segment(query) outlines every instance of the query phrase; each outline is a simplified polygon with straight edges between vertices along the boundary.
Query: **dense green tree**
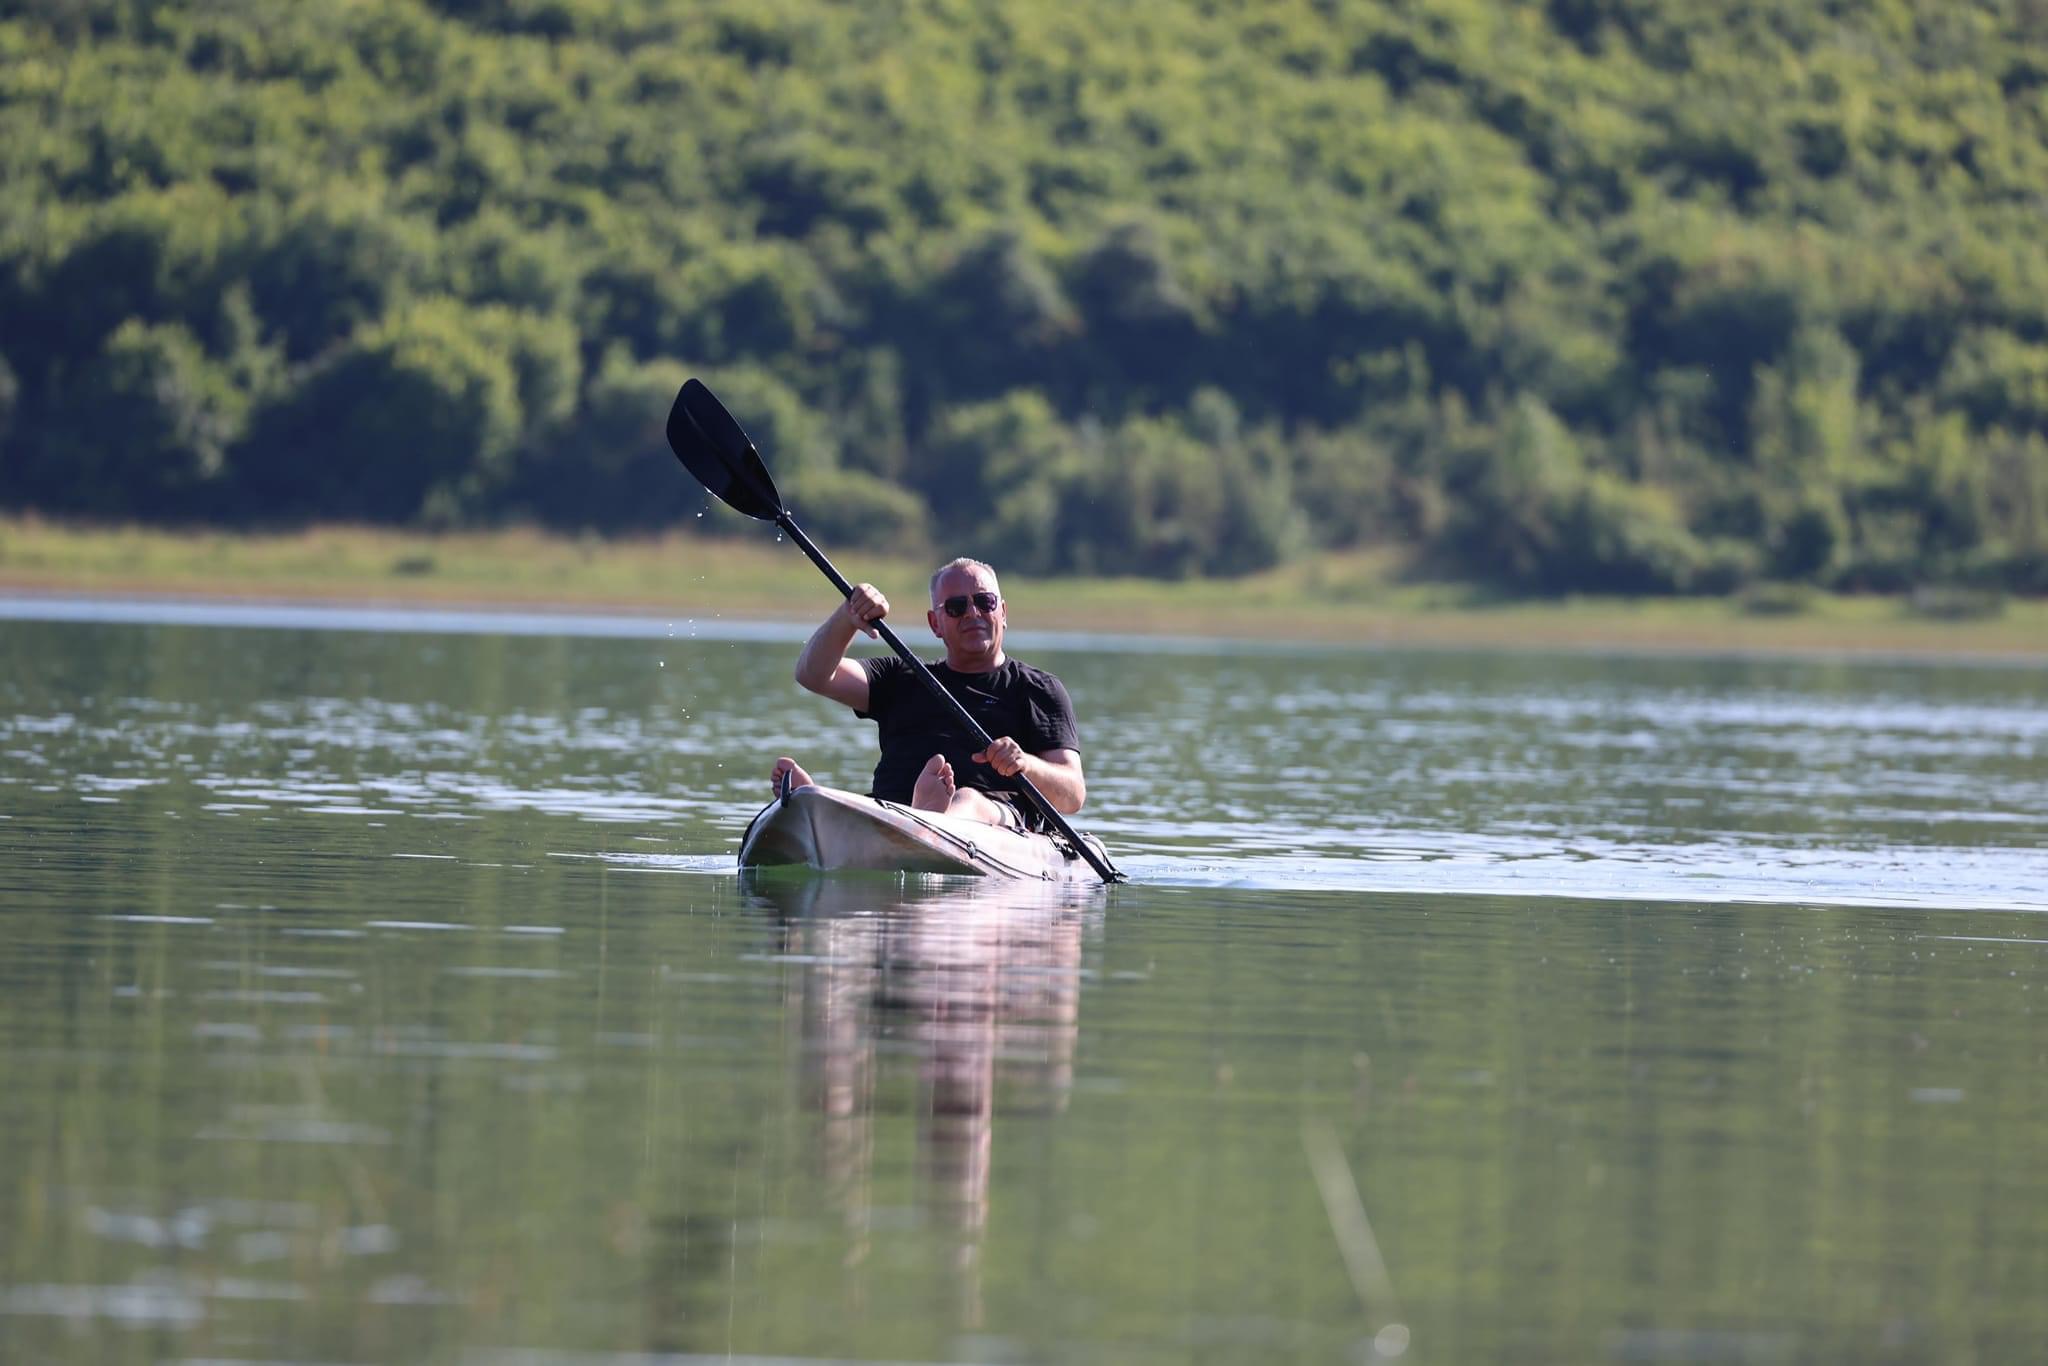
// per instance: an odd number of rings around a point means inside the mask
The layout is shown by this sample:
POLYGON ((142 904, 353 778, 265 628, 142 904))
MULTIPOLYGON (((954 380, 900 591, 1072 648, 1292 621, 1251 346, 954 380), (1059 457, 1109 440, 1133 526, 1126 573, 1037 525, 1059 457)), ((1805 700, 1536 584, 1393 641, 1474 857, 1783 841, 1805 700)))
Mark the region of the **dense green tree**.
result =
POLYGON ((253 515, 294 518, 329 517, 375 520, 450 519, 461 515, 505 481, 522 426, 521 377, 508 345, 491 346, 518 333, 513 320, 443 300, 415 306, 360 334, 317 365, 308 377, 259 409, 233 459, 240 494, 253 515))
POLYGON ((915 493, 863 471, 833 466, 820 466, 799 470, 777 486, 810 533, 835 542, 916 554, 929 548, 931 535, 927 510, 915 493))
MULTIPOLYGON (((0 355, 0 469, 4 469, 7 462, 19 398, 19 381, 4 355, 0 355)), ((0 475, 0 481, 4 481, 4 475, 0 475)))
POLYGON ((2039 591, 2048 413, 2048 243, 2038 205, 2048 174, 2048 29, 2014 0, 1906 0, 1855 8, 1782 0, 1440 0, 1113 6, 961 0, 860 7, 805 0, 358 0, 332 5, 25 0, 0 15, 0 503, 117 517, 534 519, 597 529, 727 525, 660 455, 660 418, 680 376, 704 374, 756 436, 816 524, 896 543, 961 536, 1040 572, 1242 573, 1310 547, 1399 543, 1430 569, 1524 590, 1713 591, 1763 576, 1894 590, 1949 579, 2039 591))
POLYGON ((1072 528, 1063 524, 1062 511, 1068 502, 1082 497, 1088 463, 1083 443, 1040 391, 1018 389, 995 400, 951 408, 934 425, 931 436, 919 448, 914 482, 930 490, 931 508, 940 524, 959 528, 976 546, 966 551, 1027 573, 1057 573, 1068 561, 1072 528))
POLYGON ((525 447, 505 502, 511 509, 532 520, 580 530, 602 528, 644 532, 703 515, 708 499, 692 481, 676 478, 675 460, 666 443, 664 428, 672 403, 688 372, 674 361, 637 362, 623 345, 614 345, 591 376, 572 415, 544 429, 544 436, 525 447))
POLYGON ((141 504, 178 517, 213 510, 212 492, 224 473, 227 448, 243 433, 248 400, 227 369, 209 357, 196 338, 180 324, 150 324, 132 319, 113 330, 92 362, 66 374, 51 396, 54 410, 35 458, 40 466, 33 476, 51 510, 108 515, 141 504))

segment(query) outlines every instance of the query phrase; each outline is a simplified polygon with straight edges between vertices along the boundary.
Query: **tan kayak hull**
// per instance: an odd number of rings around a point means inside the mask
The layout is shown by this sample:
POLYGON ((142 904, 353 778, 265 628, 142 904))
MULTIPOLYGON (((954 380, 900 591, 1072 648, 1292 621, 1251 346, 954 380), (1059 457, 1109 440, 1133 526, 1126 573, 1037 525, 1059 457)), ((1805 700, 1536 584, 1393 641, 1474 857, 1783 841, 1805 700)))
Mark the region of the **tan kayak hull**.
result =
POLYGON ((923 811, 828 787, 813 785, 796 789, 764 808, 747 828, 738 857, 741 867, 803 867, 823 871, 872 871, 931 873, 1054 881, 1095 876, 1089 865, 1056 836, 1011 830, 960 817, 923 811))

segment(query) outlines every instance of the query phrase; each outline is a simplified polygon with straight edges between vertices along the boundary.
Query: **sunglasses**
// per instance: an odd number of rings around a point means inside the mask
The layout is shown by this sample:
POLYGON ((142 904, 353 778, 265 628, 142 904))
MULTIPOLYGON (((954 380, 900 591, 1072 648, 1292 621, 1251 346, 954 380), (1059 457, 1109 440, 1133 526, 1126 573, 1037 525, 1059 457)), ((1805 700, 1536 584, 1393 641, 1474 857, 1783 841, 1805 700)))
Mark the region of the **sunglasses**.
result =
POLYGON ((971 606, 985 616, 992 616, 1001 604, 1000 598, 993 592, 981 591, 970 595, 958 595, 946 598, 940 605, 948 616, 954 618, 964 617, 971 606))

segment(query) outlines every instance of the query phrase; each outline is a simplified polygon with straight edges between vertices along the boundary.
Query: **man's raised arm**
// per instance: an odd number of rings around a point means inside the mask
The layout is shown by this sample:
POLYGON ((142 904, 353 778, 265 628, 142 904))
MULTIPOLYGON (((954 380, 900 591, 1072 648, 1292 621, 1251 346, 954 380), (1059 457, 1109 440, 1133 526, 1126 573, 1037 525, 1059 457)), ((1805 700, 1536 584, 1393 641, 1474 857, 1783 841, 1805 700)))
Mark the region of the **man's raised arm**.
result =
POLYGON ((865 711, 870 696, 867 674, 858 662, 846 659, 845 652, 856 631, 875 637, 874 623, 882 618, 889 608, 886 598, 870 584, 862 583, 820 624, 803 647, 794 669, 794 677, 803 688, 841 703, 857 711, 865 711))

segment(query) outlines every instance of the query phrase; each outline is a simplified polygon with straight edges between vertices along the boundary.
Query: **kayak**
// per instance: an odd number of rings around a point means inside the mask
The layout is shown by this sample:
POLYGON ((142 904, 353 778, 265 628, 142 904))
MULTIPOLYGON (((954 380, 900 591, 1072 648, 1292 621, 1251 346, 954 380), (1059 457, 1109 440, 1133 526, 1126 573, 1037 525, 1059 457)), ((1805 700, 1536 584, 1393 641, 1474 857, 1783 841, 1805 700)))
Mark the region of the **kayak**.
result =
POLYGON ((899 804, 815 784, 788 790, 754 817, 743 837, 738 858, 742 868, 801 866, 823 871, 869 871, 930 873, 1053 881, 1096 876, 1089 864, 1060 836, 1005 828, 963 817, 918 810, 899 804))

